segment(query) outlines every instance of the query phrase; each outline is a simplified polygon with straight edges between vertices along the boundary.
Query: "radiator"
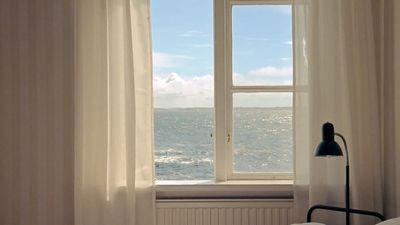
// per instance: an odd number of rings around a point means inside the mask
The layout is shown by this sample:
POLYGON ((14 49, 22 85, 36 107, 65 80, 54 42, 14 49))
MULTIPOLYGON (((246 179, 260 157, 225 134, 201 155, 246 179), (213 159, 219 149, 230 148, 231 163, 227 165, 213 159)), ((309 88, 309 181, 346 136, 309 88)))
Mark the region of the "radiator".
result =
POLYGON ((292 223, 293 211, 293 201, 289 199, 275 200, 258 199, 236 200, 232 199, 226 200, 221 200, 215 199, 205 200, 161 200, 157 201, 157 225, 288 225, 292 223))

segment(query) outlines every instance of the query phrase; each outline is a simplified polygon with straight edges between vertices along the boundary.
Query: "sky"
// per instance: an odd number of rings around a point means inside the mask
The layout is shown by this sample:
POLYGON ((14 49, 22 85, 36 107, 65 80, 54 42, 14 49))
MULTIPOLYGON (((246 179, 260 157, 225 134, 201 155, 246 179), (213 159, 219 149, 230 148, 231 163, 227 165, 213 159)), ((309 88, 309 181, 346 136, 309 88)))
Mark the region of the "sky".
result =
MULTIPOLYGON (((213 76, 213 5, 212 0, 151 0, 151 15, 153 58, 153 81, 155 104, 156 108, 213 107, 213 76)), ((233 85, 279 85, 292 83, 292 47, 291 10, 290 6, 262 5, 254 5, 250 6, 238 5, 232 8, 233 50, 233 85)), ((291 94, 286 93, 268 94, 234 94, 234 106, 249 107, 282 107, 291 105, 291 94)))

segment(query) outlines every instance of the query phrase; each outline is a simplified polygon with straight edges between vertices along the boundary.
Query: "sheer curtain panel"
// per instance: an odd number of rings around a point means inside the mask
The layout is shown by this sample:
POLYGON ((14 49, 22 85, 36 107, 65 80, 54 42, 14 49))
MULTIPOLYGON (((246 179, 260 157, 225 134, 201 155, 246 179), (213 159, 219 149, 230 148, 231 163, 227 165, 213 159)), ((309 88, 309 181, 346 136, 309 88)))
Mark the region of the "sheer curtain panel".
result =
MULTIPOLYGON (((327 1, 313 0, 295 0, 294 13, 295 17, 296 91, 295 97, 296 101, 295 111, 296 117, 295 132, 296 140, 296 169, 295 192, 296 220, 300 222, 305 220, 307 209, 313 204, 323 204, 344 206, 344 177, 345 161, 344 157, 326 158, 317 158, 313 156, 314 147, 321 141, 321 126, 326 120, 334 124, 336 131, 342 133, 348 140, 350 164, 351 207, 382 212, 382 197, 381 132, 379 94, 378 48, 374 40, 374 31, 373 0, 331 0, 327 1)), ((344 215, 328 211, 323 213, 316 213, 314 217, 316 221, 328 224, 344 224, 344 215)), ((367 225, 376 223, 367 219, 355 217, 353 224, 367 225)))
POLYGON ((153 122, 152 103, 151 46, 150 37, 149 0, 81 0, 76 2, 76 36, 75 129, 75 225, 155 225, 155 203, 153 187, 153 152, 152 126, 153 122))
POLYGON ((384 114, 384 145, 384 169, 385 179, 384 183, 385 187, 384 192, 384 201, 385 199, 384 210, 385 215, 389 218, 400 217, 400 131, 400 25, 400 1, 396 0, 380 0, 384 2, 384 12, 383 10, 385 24, 384 29, 384 58, 385 60, 382 69, 384 73, 383 80, 383 87, 384 99, 383 104, 384 114))

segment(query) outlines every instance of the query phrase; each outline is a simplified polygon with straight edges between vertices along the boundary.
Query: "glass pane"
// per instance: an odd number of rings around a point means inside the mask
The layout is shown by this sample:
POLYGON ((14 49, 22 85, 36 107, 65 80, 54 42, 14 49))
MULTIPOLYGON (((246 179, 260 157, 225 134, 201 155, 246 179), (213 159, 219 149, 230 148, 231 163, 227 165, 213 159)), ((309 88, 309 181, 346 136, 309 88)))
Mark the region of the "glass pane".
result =
POLYGON ((213 154, 213 140, 211 136, 214 124, 213 93, 213 41, 212 0, 193 0, 189 1, 173 0, 152 0, 151 5, 153 45, 153 78, 155 117, 154 131, 155 135, 155 154, 156 180, 198 180, 213 179, 213 154))
POLYGON ((291 6, 287 5, 238 5, 233 7, 232 18, 233 22, 232 26, 233 32, 233 81, 234 85, 292 85, 292 23, 291 6))
POLYGON ((233 140, 234 172, 293 172, 293 145, 292 122, 292 93, 242 93, 233 95, 233 101, 234 105, 233 112, 233 140))
POLYGON ((213 179, 213 143, 211 135, 213 128, 213 109, 209 108, 161 109, 156 107, 155 112, 155 141, 156 157, 155 161, 156 169, 156 180, 208 180, 213 179))

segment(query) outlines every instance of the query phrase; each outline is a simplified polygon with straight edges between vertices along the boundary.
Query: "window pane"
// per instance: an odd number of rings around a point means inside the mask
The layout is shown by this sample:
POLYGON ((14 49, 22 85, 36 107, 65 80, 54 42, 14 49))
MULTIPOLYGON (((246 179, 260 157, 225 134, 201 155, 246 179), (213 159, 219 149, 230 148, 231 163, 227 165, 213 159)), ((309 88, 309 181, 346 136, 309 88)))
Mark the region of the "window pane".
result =
POLYGON ((213 140, 211 136, 214 122, 213 104, 213 67, 212 0, 193 0, 189 1, 173 0, 152 0, 151 5, 153 45, 153 78, 155 117, 154 131, 155 135, 155 154, 156 180, 201 180, 213 178, 213 140))
POLYGON ((233 111, 233 137, 234 169, 235 172, 293 172, 293 158, 292 111, 292 93, 241 93, 233 95, 234 106, 233 111))
POLYGON ((156 175, 157 180, 208 180, 213 179, 213 143, 211 135, 213 128, 213 109, 209 108, 186 108, 182 109, 155 109, 155 123, 156 175))
POLYGON ((292 84, 292 23, 291 6, 281 5, 238 5, 233 7, 232 17, 233 22, 232 26, 233 32, 233 81, 234 85, 288 85, 292 84))

